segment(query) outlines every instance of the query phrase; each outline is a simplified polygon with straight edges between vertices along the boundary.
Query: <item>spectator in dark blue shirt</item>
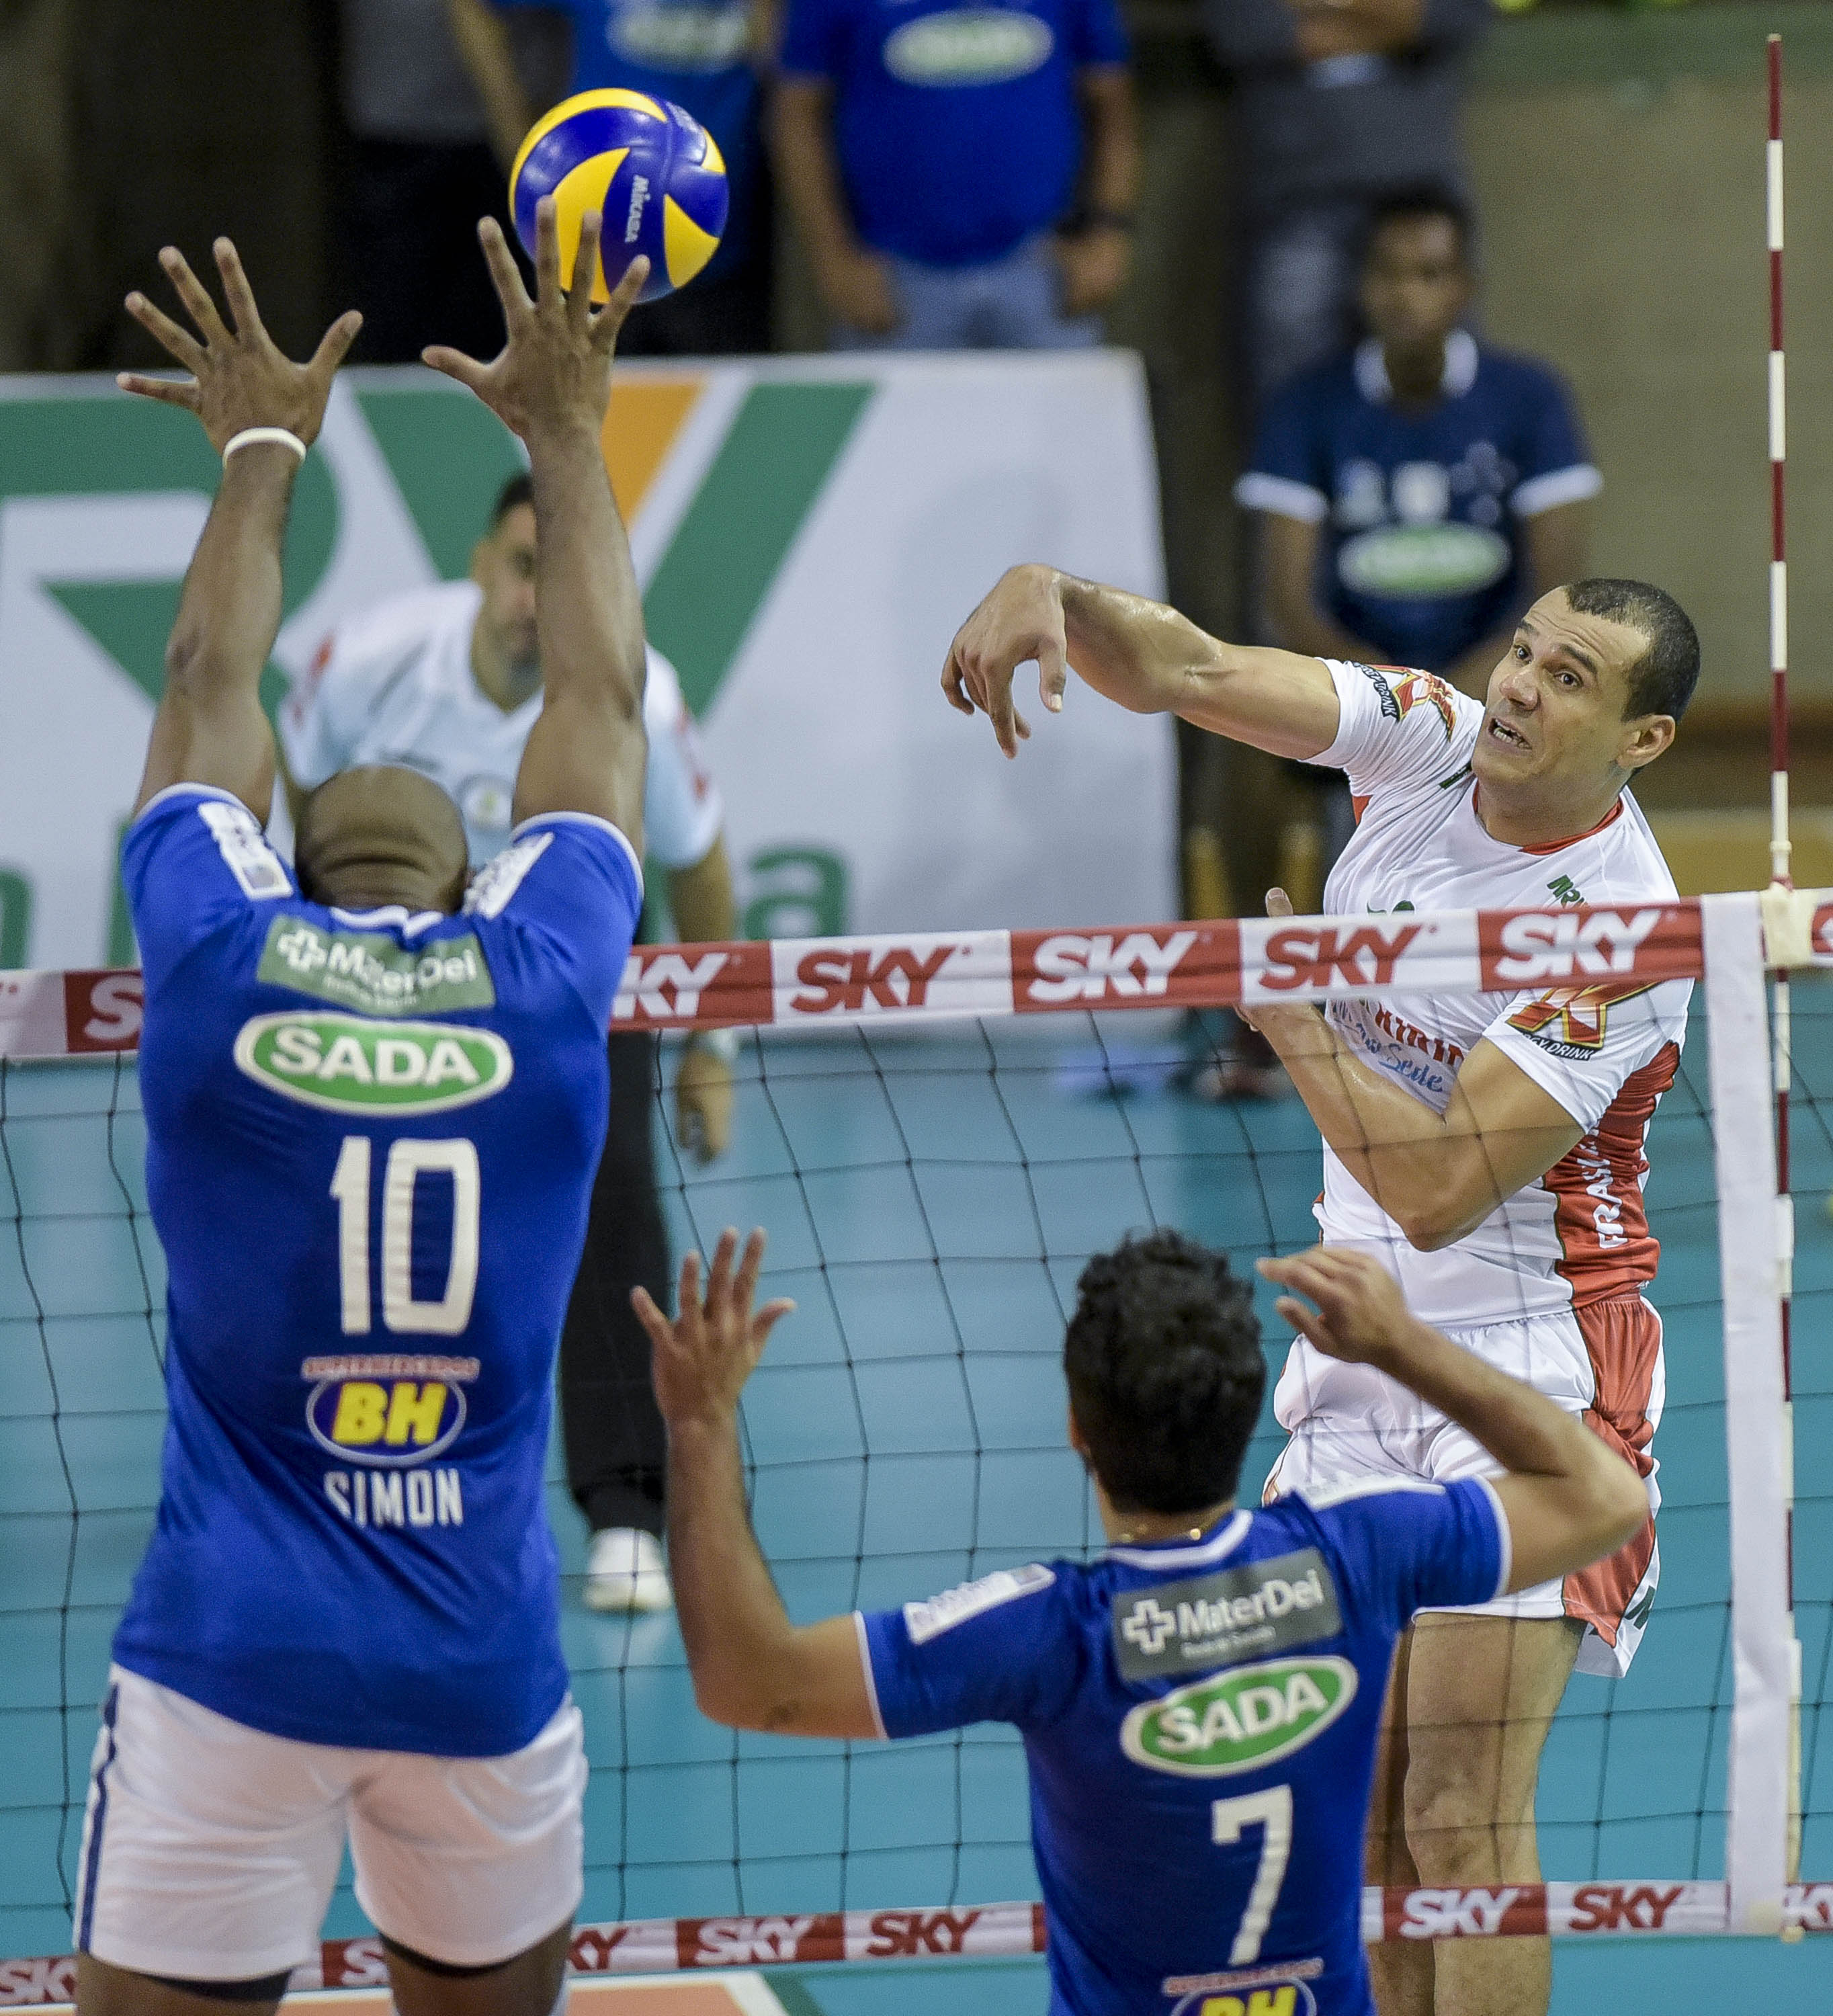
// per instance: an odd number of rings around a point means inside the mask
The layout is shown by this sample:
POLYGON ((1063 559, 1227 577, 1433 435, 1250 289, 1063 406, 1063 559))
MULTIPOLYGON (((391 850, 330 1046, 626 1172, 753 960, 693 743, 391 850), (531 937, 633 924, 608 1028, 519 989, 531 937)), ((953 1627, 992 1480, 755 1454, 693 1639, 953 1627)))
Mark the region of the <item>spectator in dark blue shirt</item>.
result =
POLYGON ((1100 341, 1095 311, 1114 296, 1126 276, 1138 162, 1125 39, 1114 0, 1001 0, 992 5, 937 0, 790 0, 774 130, 780 178, 809 252, 838 347, 917 349, 1069 347, 1100 341))
POLYGON ((543 11, 569 17, 573 34, 572 92, 615 87, 640 91, 678 104, 709 130, 726 164, 731 204, 726 231, 712 259, 690 287, 634 312, 620 338, 621 355, 683 355, 756 352, 769 348, 770 217, 762 125, 764 0, 447 0, 481 94, 503 107, 499 119, 521 134, 538 109, 517 99, 502 25, 492 12, 543 11))
POLYGON ((1467 217, 1454 200, 1429 194, 1393 199, 1377 209, 1364 261, 1360 301, 1370 334, 1356 350, 1291 382, 1266 407, 1251 469, 1237 485, 1238 501, 1262 515, 1266 611, 1280 643, 1297 651, 1435 671, 1478 693, 1507 646, 1518 617, 1540 593, 1585 573, 1586 502, 1601 488, 1565 387, 1549 367, 1481 344, 1460 326, 1473 295, 1467 217))

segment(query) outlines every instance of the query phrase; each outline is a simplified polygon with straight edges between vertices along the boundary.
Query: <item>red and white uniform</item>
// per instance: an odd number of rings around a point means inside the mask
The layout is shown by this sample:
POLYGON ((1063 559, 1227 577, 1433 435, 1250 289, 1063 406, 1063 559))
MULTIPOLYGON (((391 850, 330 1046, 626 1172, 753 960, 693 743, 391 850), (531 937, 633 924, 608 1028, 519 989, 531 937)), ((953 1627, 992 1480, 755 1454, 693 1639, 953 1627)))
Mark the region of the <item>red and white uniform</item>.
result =
MULTIPOLYGON (((1665 1393, 1658 1316, 1642 1295, 1659 1255, 1643 1207, 1646 1129, 1679 1064, 1691 983, 1672 981, 1560 987, 1549 992, 1337 1002, 1328 1010, 1337 1028, 1370 1066, 1442 1113, 1464 1061, 1480 1040, 1496 1046, 1586 1129, 1579 1143, 1541 1178, 1518 1191, 1466 1237, 1438 1252, 1419 1252, 1325 1144, 1323 1191, 1315 1209, 1324 1242, 1372 1251, 1399 1280, 1413 1313, 1576 1413, 1635 1460, 1658 1504, 1651 1445, 1665 1393)), ((1493 839, 1482 826, 1469 764, 1484 715, 1480 704, 1424 673, 1329 661, 1341 707, 1338 737, 1316 761, 1347 771, 1359 815, 1357 831, 1328 879, 1325 906, 1334 915, 1673 901, 1676 888, 1645 819, 1626 793, 1598 827, 1561 844, 1525 848, 1493 839)), ((1275 1393, 1276 1415, 1295 1438, 1274 1474, 1278 1492, 1362 1474, 1446 1478, 1498 1469, 1470 1436, 1380 1373, 1328 1359, 1298 1339, 1275 1393)), ((1580 1669, 1615 1675, 1627 1671, 1659 1568, 1651 1525, 1618 1555, 1591 1569, 1482 1607, 1508 1615, 1577 1617, 1587 1625, 1580 1669)))

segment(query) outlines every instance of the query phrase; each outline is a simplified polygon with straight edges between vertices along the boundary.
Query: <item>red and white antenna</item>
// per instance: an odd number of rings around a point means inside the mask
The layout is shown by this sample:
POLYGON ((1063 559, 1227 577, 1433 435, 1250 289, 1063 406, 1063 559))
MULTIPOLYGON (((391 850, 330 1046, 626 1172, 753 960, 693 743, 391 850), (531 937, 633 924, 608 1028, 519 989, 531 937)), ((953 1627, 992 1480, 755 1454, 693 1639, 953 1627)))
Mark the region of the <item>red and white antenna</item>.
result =
MULTIPOLYGON (((1784 171, 1781 38, 1774 34, 1767 38, 1766 243, 1769 263, 1770 335, 1767 383, 1772 544, 1769 585, 1771 687, 1771 884, 1792 888, 1789 807, 1789 717, 1788 693, 1788 594, 1785 531, 1786 380, 1784 339, 1784 171)), ((1790 1096, 1792 1075, 1791 988, 1788 971, 1784 967, 1775 974, 1773 996, 1773 1047, 1784 1406, 1792 1414, 1792 1275, 1795 1242, 1790 1164, 1790 1096)), ((1792 1881, 1798 1873, 1801 1834, 1800 1648, 1791 1615, 1789 1629, 1794 1663, 1789 1720, 1788 1876, 1792 1881)), ((1788 1500, 1788 1600, 1792 1614, 1792 1485, 1784 1479, 1788 1500)))

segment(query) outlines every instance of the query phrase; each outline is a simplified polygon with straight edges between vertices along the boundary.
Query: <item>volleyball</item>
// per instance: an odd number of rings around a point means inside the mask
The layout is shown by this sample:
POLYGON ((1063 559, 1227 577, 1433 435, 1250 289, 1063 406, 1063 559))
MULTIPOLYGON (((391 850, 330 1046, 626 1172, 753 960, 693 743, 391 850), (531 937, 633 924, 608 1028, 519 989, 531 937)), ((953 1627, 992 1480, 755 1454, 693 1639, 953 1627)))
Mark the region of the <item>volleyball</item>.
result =
POLYGON ((578 94, 557 105, 533 126, 522 143, 510 172, 510 207, 515 229, 531 257, 535 252, 537 203, 549 194, 556 200, 562 282, 571 286, 583 218, 590 210, 602 211, 601 272, 592 297, 603 303, 636 257, 647 256, 652 269, 639 300, 654 301, 684 285, 705 266, 718 245, 728 217, 729 193, 725 165, 713 138, 693 117, 672 103, 628 88, 601 88, 578 94))

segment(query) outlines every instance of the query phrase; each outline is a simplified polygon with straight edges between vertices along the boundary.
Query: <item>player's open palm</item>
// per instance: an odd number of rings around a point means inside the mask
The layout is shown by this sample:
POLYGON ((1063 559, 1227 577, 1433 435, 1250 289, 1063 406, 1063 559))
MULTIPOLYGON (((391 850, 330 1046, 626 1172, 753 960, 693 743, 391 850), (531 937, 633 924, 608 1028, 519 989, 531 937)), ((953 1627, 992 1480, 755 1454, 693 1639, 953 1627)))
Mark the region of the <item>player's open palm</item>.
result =
POLYGON ((1039 666, 1040 698, 1048 711, 1060 711, 1066 678, 1067 650, 1064 616, 1054 571, 1043 566, 1026 565, 1010 568, 956 635, 941 682, 951 705, 964 714, 986 713, 999 746, 1009 758, 1017 755, 1018 741, 1028 738, 1031 729, 1013 702, 1013 684, 1017 667, 1034 661, 1039 666))
POLYGON ((695 1420, 718 1420, 729 1417, 776 1323, 795 1305, 783 1298, 754 1308, 766 1239, 762 1229, 751 1232, 740 1257, 737 1232, 729 1227, 721 1234, 702 1293, 700 1255, 691 1251, 683 1259, 679 1273, 677 1317, 671 1323, 643 1288, 633 1290, 631 1303, 653 1342, 652 1373, 658 1406, 665 1420, 673 1425, 695 1420))
POLYGON ((604 422, 618 334, 649 275, 649 261, 642 257, 634 261, 602 309, 592 308, 592 295, 599 273, 600 214, 589 211, 582 220, 571 289, 562 286, 556 205, 549 196, 537 205, 536 296, 531 300, 499 224, 487 217, 479 225, 479 238, 506 322, 506 347, 488 363, 441 345, 428 347, 423 361, 466 386, 521 439, 585 426, 596 434, 604 422))
POLYGON ((196 333, 167 315, 138 291, 126 297, 127 311, 191 376, 188 380, 171 380, 130 372, 119 374, 117 382, 125 390, 196 414, 219 455, 237 434, 257 427, 283 427, 309 446, 319 432, 335 374, 362 325, 360 314, 347 312, 329 328, 310 362, 302 365, 286 358, 263 326, 252 290, 232 240, 216 239, 212 248, 223 285, 228 319, 176 247, 164 247, 159 260, 196 333))
POLYGON ((1281 1258, 1265 1258, 1256 1263, 1262 1277, 1291 1291, 1275 1304, 1280 1315, 1327 1355, 1346 1362, 1384 1365, 1402 1354, 1406 1335, 1414 1325, 1398 1284, 1373 1256, 1353 1249, 1320 1246, 1281 1258))

